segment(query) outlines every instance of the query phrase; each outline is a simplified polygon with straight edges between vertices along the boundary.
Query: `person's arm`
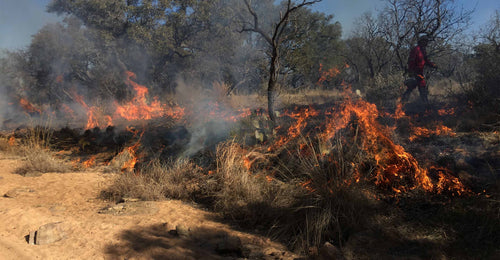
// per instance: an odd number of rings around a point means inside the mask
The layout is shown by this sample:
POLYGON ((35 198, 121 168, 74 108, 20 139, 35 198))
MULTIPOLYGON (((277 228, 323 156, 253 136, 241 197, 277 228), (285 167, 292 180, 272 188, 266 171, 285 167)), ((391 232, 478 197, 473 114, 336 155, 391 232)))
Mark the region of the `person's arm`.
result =
POLYGON ((425 65, 429 66, 433 68, 437 68, 437 65, 433 62, 428 59, 426 52, 424 53, 423 54, 425 62, 425 65))

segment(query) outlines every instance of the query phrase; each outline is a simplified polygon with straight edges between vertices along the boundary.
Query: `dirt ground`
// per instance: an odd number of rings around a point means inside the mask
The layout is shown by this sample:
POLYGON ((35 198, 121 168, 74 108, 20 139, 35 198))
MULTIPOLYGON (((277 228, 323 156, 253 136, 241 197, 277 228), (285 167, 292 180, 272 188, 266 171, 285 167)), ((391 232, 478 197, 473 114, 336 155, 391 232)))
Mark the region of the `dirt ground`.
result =
POLYGON ((0 229, 0 259, 233 259, 244 256, 251 259, 292 259, 298 257, 287 251, 284 246, 273 242, 266 238, 238 231, 219 221, 217 215, 191 205, 174 200, 155 202, 129 202, 119 205, 98 199, 99 193, 106 185, 111 184, 116 175, 107 173, 91 172, 47 173, 37 177, 25 177, 12 173, 22 162, 22 158, 0 153, 0 229), (36 230, 42 225, 53 222, 62 222, 66 237, 62 240, 44 245, 30 245, 27 240, 29 233, 36 230), (241 242, 242 255, 233 254, 229 251, 224 253, 225 244, 237 237, 241 242), (186 235, 175 234, 176 227, 178 231, 187 230, 186 235))

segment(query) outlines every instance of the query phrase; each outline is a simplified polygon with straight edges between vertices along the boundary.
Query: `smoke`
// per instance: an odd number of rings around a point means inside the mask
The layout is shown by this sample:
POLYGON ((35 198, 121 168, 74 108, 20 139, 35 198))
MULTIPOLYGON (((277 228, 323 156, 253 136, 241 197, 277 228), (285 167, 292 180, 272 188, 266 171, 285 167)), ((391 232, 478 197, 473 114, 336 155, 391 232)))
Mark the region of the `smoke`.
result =
POLYGON ((237 123, 231 119, 238 116, 237 111, 228 104, 228 97, 221 93, 215 82, 211 90, 201 86, 202 82, 195 79, 188 79, 178 78, 177 83, 176 100, 189 111, 186 115, 186 128, 191 135, 189 141, 186 146, 182 156, 187 157, 192 156, 201 150, 207 148, 214 150, 216 145, 229 137, 230 131, 237 123))
MULTIPOLYGON (((213 148, 221 141, 227 139, 235 125, 236 118, 242 113, 228 102, 227 94, 229 90, 247 92, 260 87, 262 70, 255 65, 265 57, 261 46, 247 34, 241 33, 237 30, 242 25, 229 22, 222 12, 214 12, 209 21, 213 26, 207 31, 194 31, 188 34, 190 38, 176 50, 182 52, 191 48, 196 50, 196 54, 185 52, 188 59, 176 54, 164 53, 152 48, 147 50, 149 43, 136 43, 131 35, 110 39, 108 35, 102 34, 73 16, 65 16, 63 21, 34 28, 31 44, 24 50, 20 50, 16 55, 7 55, 9 59, 19 57, 20 65, 15 67, 16 72, 6 75, 4 70, 0 72, 1 85, 0 108, 0 122, 2 128, 11 129, 18 127, 33 119, 40 121, 47 117, 51 117, 52 127, 88 128, 97 127, 104 128, 108 125, 106 120, 112 117, 114 126, 122 127, 129 124, 148 125, 147 120, 138 120, 131 122, 115 119, 116 107, 132 100, 136 94, 134 88, 126 82, 125 71, 133 71, 137 76, 134 81, 147 87, 149 91, 147 96, 148 102, 158 102, 168 107, 173 94, 168 90, 175 89, 174 103, 184 109, 186 113, 179 124, 185 125, 190 140, 185 144, 183 156, 191 156, 205 148, 213 148), (43 112, 36 112, 19 105, 20 98, 25 98, 32 107, 43 112), (188 48, 185 44, 193 45, 188 48)), ((161 117, 157 119, 168 121, 172 119, 161 117)), ((229 8, 221 2, 220 8, 229 8)), ((45 7, 36 4, 41 10, 45 7)), ((14 10, 9 7, 1 10, 14 10)))

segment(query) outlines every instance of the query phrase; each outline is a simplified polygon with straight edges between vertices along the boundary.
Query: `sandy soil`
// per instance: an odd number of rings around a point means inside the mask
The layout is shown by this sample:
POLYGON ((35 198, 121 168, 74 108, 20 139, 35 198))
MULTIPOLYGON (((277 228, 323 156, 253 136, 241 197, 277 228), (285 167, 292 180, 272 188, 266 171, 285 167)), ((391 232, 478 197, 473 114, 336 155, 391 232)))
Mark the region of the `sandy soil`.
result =
POLYGON ((224 256, 217 252, 221 242, 228 237, 240 237, 245 253, 251 252, 249 258, 270 259, 292 259, 296 256, 285 250, 283 246, 263 237, 237 231, 225 224, 220 222, 215 214, 175 200, 167 201, 142 203, 141 210, 123 211, 119 214, 102 214, 102 210, 111 204, 97 198, 102 188, 111 183, 115 175, 96 172, 59 173, 47 173, 37 177, 25 177, 12 173, 22 162, 22 158, 8 156, 0 153, 0 228, 0 259, 233 259, 237 256, 224 256), (46 245, 30 245, 27 241, 27 235, 41 226, 53 222, 62 222, 66 232, 66 239, 46 245), (190 230, 188 236, 179 236, 171 233, 178 225, 190 230))

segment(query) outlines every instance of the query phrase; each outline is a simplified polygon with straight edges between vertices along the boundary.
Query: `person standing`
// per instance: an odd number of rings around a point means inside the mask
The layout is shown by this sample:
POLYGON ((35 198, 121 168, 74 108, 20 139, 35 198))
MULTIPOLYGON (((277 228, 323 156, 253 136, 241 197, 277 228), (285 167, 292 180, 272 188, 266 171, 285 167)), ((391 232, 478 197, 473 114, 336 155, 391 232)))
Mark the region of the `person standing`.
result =
POLYGON ((417 86, 419 91, 422 101, 427 104, 428 102, 428 89, 425 78, 423 72, 425 66, 429 66, 433 68, 438 68, 433 62, 429 61, 427 57, 426 48, 429 42, 429 37, 426 35, 422 35, 424 36, 419 37, 417 46, 414 47, 410 52, 408 60, 408 73, 412 79, 404 81, 406 86, 407 86, 407 90, 403 93, 401 101, 403 102, 407 102, 412 92, 417 86))

